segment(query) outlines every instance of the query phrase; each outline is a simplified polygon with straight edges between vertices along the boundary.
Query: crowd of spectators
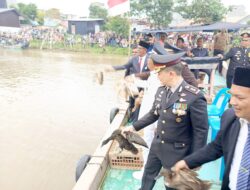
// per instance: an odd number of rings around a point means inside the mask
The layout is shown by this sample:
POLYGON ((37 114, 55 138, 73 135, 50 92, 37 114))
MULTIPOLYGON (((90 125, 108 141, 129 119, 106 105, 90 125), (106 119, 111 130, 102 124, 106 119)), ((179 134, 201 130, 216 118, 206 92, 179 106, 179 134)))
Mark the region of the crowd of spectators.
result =
MULTIPOLYGON (((103 48, 106 46, 118 47, 123 48, 127 48, 129 45, 129 40, 131 40, 131 47, 135 48, 141 39, 142 40, 144 38, 144 34, 140 33, 132 33, 131 39, 118 35, 113 32, 99 32, 95 34, 79 35, 68 34, 66 30, 62 28, 35 27, 30 28, 24 28, 16 32, 0 32, 0 45, 5 46, 19 44, 17 43, 29 42, 33 40, 37 40, 49 42, 51 44, 62 43, 67 46, 73 46, 79 44, 84 48, 88 46, 91 47, 97 46, 103 48)), ((181 33, 183 34, 175 33, 168 33, 166 36, 166 40, 169 44, 176 45, 177 39, 181 37, 184 41, 185 48, 190 49, 195 48, 196 39, 200 36, 202 36, 204 41, 204 47, 211 51, 213 48, 213 42, 215 34, 213 33, 181 33)), ((160 34, 156 34, 155 37, 160 39, 160 34)))
POLYGON ((116 33, 110 32, 100 32, 95 34, 79 35, 68 34, 65 30, 58 28, 33 27, 31 28, 25 28, 20 30, 16 32, 1 32, 0 30, 0 43, 3 47, 4 46, 14 45, 25 41, 29 42, 33 40, 37 40, 44 41, 44 40, 51 43, 63 43, 66 45, 70 45, 72 46, 76 44, 80 44, 84 47, 88 46, 92 47, 96 45, 100 47, 103 47, 108 45, 111 46, 116 47, 127 48, 129 44, 129 42, 128 38, 123 37, 115 34, 116 33))

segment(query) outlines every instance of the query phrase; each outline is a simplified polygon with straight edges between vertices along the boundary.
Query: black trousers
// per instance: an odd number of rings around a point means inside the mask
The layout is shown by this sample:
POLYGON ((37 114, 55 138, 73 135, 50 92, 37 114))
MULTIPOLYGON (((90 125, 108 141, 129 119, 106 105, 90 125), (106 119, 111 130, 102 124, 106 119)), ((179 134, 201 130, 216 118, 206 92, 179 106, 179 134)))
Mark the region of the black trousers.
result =
POLYGON ((131 113, 129 118, 129 122, 133 123, 132 124, 138 120, 140 108, 141 107, 137 108, 133 113, 132 110, 134 108, 135 104, 135 100, 137 97, 136 95, 134 98, 130 96, 129 99, 129 105, 130 113, 131 113))
POLYGON ((199 77, 199 71, 204 72, 208 75, 208 82, 210 82, 211 70, 209 69, 191 69, 191 70, 193 73, 196 79, 200 78, 199 77))
POLYGON ((233 77, 232 75, 228 75, 227 73, 226 78, 226 80, 227 88, 231 88, 233 77))
MULTIPOLYGON (((144 170, 141 187, 140 190, 152 190, 154 186, 156 181, 155 179, 158 175, 162 167, 162 165, 161 161, 158 157, 154 152, 150 150, 148 157, 148 159, 144 170)), ((170 188, 166 186, 165 185, 166 190, 176 190, 171 188, 170 188)))
MULTIPOLYGON (((213 55, 215 56, 219 54, 220 54, 224 55, 224 51, 222 50, 214 49, 213 55)), ((223 69, 222 62, 224 61, 220 61, 217 68, 220 74, 222 73, 222 67, 223 69)))

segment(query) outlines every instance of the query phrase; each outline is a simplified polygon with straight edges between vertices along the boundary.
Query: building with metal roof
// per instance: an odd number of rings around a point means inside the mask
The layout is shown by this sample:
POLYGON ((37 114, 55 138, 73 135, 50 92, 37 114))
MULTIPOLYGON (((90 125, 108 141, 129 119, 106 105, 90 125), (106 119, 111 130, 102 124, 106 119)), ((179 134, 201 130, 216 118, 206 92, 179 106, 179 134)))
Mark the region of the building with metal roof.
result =
POLYGON ((86 18, 83 18, 79 19, 72 19, 68 20, 68 33, 73 34, 78 34, 83 35, 90 34, 88 33, 94 34, 100 31, 100 27, 104 24, 104 20, 102 19, 86 18))
POLYGON ((19 29, 20 25, 20 21, 19 17, 22 16, 14 9, 0 8, 0 26, 9 27, 18 27, 19 29))

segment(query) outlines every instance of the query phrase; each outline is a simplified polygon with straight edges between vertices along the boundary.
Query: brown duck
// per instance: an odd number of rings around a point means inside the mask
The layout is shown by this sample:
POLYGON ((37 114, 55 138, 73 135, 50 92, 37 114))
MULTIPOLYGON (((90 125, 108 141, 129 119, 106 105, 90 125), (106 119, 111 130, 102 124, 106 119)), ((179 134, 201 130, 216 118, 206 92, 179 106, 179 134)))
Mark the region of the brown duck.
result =
POLYGON ((177 173, 173 171, 163 168, 160 172, 158 176, 155 178, 157 179, 162 176, 164 176, 164 181, 166 186, 179 190, 209 190, 211 186, 211 183, 208 181, 204 181, 198 178, 197 176, 198 174, 194 171, 189 169, 185 169, 181 170, 177 173))
POLYGON ((111 135, 111 136, 102 142, 102 146, 106 144, 111 140, 116 140, 118 142, 120 150, 122 151, 124 149, 129 151, 133 153, 133 154, 137 154, 138 153, 138 149, 132 144, 134 143, 145 147, 148 148, 147 144, 146 143, 143 138, 138 135, 138 134, 131 132, 125 132, 125 137, 121 134, 121 130, 120 129, 116 129, 111 135))

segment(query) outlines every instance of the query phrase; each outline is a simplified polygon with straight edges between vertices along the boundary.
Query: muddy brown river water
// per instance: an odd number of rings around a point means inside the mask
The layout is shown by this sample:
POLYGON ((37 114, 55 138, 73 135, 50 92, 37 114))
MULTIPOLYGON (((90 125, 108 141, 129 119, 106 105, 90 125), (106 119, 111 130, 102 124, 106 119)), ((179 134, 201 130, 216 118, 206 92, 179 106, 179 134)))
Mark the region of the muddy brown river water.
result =
POLYGON ((80 53, 54 52, 34 50, 6 50, 0 49, 0 190, 71 190, 75 183, 75 168, 77 160, 84 154, 91 154, 95 149, 106 130, 109 125, 109 112, 111 108, 115 106, 116 94, 114 88, 116 82, 124 74, 121 72, 112 73, 105 77, 104 84, 101 86, 93 81, 94 72, 102 67, 106 64, 122 64, 127 61, 127 57, 94 55, 80 53))

